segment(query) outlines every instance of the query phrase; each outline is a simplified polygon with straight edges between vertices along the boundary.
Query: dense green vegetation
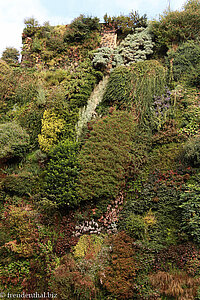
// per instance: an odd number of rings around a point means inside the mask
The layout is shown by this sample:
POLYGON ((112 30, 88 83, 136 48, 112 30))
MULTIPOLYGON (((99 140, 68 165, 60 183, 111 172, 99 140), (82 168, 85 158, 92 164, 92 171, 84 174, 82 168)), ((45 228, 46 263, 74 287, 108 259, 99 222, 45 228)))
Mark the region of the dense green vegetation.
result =
POLYGON ((148 21, 146 15, 140 17, 137 12, 115 17, 104 16, 105 24, 100 24, 98 18, 81 15, 66 26, 50 26, 47 21, 42 27, 34 18, 26 19, 23 34, 22 62, 18 62, 18 51, 13 48, 6 48, 0 61, 0 275, 0 291, 6 300, 8 293, 16 294, 25 293, 29 294, 49 292, 56 294, 58 299, 102 299, 149 299, 200 299, 200 84, 200 55, 199 32, 200 0, 189 0, 181 11, 166 11, 158 20, 148 21), (101 47, 102 35, 118 33, 117 48, 101 47), (78 133, 78 121, 84 125, 78 133))

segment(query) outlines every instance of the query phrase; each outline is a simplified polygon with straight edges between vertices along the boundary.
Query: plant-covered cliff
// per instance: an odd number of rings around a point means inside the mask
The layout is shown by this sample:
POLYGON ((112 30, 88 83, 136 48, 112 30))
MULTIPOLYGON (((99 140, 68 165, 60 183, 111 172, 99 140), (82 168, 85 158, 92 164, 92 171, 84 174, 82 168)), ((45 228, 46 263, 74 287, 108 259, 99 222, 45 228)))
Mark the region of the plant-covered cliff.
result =
POLYGON ((200 299, 200 137, 200 71, 199 64, 200 46, 198 38, 199 32, 200 0, 192 0, 187 2, 181 11, 166 11, 158 20, 148 21, 146 15, 140 17, 135 11, 126 16, 111 17, 105 14, 104 23, 100 23, 98 18, 81 15, 66 26, 50 26, 48 22, 42 26, 34 19, 26 19, 23 35, 22 63, 17 62, 18 54, 15 49, 6 48, 0 61, 0 275, 0 290, 5 300, 9 293, 18 295, 39 293, 48 299, 47 292, 60 299, 200 299))

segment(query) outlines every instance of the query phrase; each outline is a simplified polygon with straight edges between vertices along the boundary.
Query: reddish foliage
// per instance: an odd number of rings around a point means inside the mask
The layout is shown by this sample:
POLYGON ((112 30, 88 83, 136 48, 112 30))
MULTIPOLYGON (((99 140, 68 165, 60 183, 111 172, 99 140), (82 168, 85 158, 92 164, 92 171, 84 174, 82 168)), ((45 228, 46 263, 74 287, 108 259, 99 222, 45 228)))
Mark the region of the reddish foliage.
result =
POLYGON ((185 169, 181 166, 176 170, 171 170, 167 171, 164 173, 158 171, 154 171, 153 173, 154 179, 154 184, 155 188, 161 184, 161 183, 169 187, 174 187, 177 189, 181 189, 182 187, 185 183, 190 177, 193 172, 193 171, 190 167, 185 169))
POLYGON ((67 255, 63 257, 61 264, 55 271, 52 277, 51 282, 51 286, 54 292, 58 294, 58 299, 95 299, 96 293, 96 289, 95 285, 90 276, 86 274, 82 274, 78 269, 74 260, 71 256, 67 255))
POLYGON ((70 251, 71 247, 76 245, 78 241, 78 238, 73 235, 75 224, 74 219, 74 215, 72 214, 64 217, 60 220, 56 217, 55 218, 55 229, 59 236, 56 242, 55 249, 56 254, 61 256, 65 254, 70 251))
POLYGON ((181 269, 188 270, 188 263, 199 255, 200 255, 200 252, 193 243, 186 243, 184 244, 177 245, 175 246, 173 245, 168 248, 163 250, 156 255, 155 257, 155 261, 153 269, 156 271, 169 271, 172 264, 178 268, 181 269))
POLYGON ((111 249, 111 259, 110 264, 104 271, 100 273, 100 281, 107 290, 107 291, 111 293, 120 299, 131 299, 134 294, 134 281, 136 274, 137 267, 138 267, 134 256, 135 252, 133 248, 133 241, 125 232, 121 232, 117 234, 112 236, 108 240, 108 244, 110 244, 111 249))
POLYGON ((177 131, 176 124, 174 120, 170 120, 163 125, 163 128, 153 135, 152 140, 153 144, 166 144, 174 142, 179 142, 184 140, 185 138, 183 134, 182 134, 177 131))

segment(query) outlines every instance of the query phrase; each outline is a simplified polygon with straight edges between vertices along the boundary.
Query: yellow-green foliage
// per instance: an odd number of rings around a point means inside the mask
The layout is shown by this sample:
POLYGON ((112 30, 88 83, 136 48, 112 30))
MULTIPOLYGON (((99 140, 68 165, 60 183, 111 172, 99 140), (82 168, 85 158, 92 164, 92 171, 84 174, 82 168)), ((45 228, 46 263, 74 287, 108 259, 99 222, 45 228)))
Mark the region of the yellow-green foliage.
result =
POLYGON ((82 235, 79 240, 79 241, 75 247, 74 250, 74 257, 77 258, 95 258, 98 254, 102 247, 103 242, 103 238, 99 236, 95 235, 82 235))
POLYGON ((143 218, 144 222, 146 226, 147 227, 151 227, 155 225, 157 221, 155 216, 151 209, 145 214, 145 216, 143 218))
POLYGON ((16 239, 10 241, 4 245, 5 248, 13 252, 20 257, 31 257, 36 251, 37 246, 36 244, 36 240, 38 236, 37 230, 33 221, 33 219, 35 216, 35 212, 30 205, 22 206, 18 207, 14 205, 10 205, 4 214, 4 222, 7 227, 11 232, 16 239))
POLYGON ((47 152, 57 143, 58 139, 59 133, 61 133, 65 125, 65 120, 61 118, 58 117, 54 111, 50 110, 46 110, 44 113, 42 121, 42 125, 41 134, 38 135, 38 140, 41 150, 44 150, 42 151, 47 152))
POLYGON ((53 30, 54 32, 60 34, 62 36, 63 36, 66 30, 66 26, 64 25, 58 25, 54 27, 53 30))
POLYGON ((164 171, 172 169, 176 167, 176 162, 177 158, 180 154, 183 148, 183 146, 180 142, 180 144, 174 143, 169 143, 171 144, 162 145, 159 147, 155 147, 152 151, 149 157, 148 167, 149 167, 150 172, 156 169, 158 169, 164 171))

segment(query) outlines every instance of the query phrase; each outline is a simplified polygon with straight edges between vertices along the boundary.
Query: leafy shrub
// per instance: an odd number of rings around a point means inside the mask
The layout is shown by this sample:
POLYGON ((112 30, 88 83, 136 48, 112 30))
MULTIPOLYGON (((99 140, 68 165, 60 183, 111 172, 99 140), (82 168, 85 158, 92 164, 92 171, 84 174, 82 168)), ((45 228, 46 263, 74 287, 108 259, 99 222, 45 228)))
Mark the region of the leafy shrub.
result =
POLYGON ((200 165, 200 136, 198 136, 194 138, 187 141, 183 149, 183 151, 181 155, 182 157, 183 162, 187 164, 192 166, 197 167, 200 165))
POLYGON ((151 209, 143 215, 138 215, 134 213, 130 213, 123 221, 125 230, 130 236, 136 239, 143 240, 149 239, 149 233, 156 224, 157 222, 157 220, 154 214, 151 210, 151 209))
POLYGON ((0 147, 0 158, 9 159, 14 157, 18 158, 22 158, 27 150, 29 146, 29 142, 30 142, 29 136, 23 128, 15 122, 9 122, 4 124, 0 124, 0 138, 1 142, 0 147))
POLYGON ((158 51, 162 50, 162 49, 166 51, 167 47, 170 48, 172 44, 176 45, 182 42, 189 40, 198 40, 200 29, 200 5, 199 0, 190 0, 185 3, 183 11, 167 11, 162 15, 160 17, 159 21, 154 21, 151 23, 152 31, 155 36, 155 43, 158 51))
POLYGON ((15 86, 14 81, 14 77, 12 68, 3 60, 0 60, 0 113, 1 118, 5 117, 4 113, 9 110, 14 103, 13 97, 15 86))
POLYGON ((52 149, 49 153, 50 158, 49 162, 45 171, 44 184, 45 191, 47 196, 51 201, 56 202, 60 206, 74 207, 79 203, 79 199, 76 190, 78 182, 78 178, 79 168, 77 160, 78 144, 72 141, 64 140, 52 149))
POLYGON ((51 56, 52 53, 52 58, 57 52, 57 55, 62 54, 66 51, 66 45, 63 38, 64 33, 66 29, 66 26, 62 25, 54 27, 52 27, 50 28, 49 32, 45 30, 44 29, 44 34, 47 39, 46 42, 46 46, 48 50, 42 52, 43 58, 47 58, 44 60, 48 61, 48 52, 51 56))
POLYGON ((38 90, 38 81, 37 77, 33 74, 32 70, 28 70, 24 68, 20 69, 17 69, 14 74, 15 76, 15 82, 14 99, 15 103, 19 104, 17 105, 22 105, 26 103, 32 102, 34 98, 37 98, 38 90))
POLYGON ((155 123, 157 127, 158 131, 161 127, 161 126, 165 124, 167 120, 170 116, 171 113, 171 116, 174 108, 173 97, 171 97, 171 93, 169 89, 166 89, 165 93, 159 96, 154 96, 154 104, 153 102, 154 109, 155 123))
POLYGON ((82 107, 87 104, 87 101, 92 92, 95 85, 96 84, 102 79, 102 73, 94 70, 92 67, 90 60, 86 60, 78 66, 76 70, 72 73, 65 86, 67 99, 69 101, 70 105, 71 108, 78 107, 82 107))
POLYGON ((64 41, 68 43, 81 42, 87 38, 91 33, 91 31, 98 30, 100 29, 99 20, 97 17, 93 18, 91 17, 87 17, 83 15, 80 15, 78 18, 74 19, 70 25, 68 26, 64 35, 64 41))
POLYGON ((137 264, 134 257, 135 253, 132 245, 133 241, 130 237, 123 232, 111 236, 108 240, 108 244, 112 247, 112 251, 110 255, 111 258, 109 266, 105 268, 101 274, 100 272, 100 280, 104 288, 111 294, 119 299, 129 299, 133 298, 134 292, 134 280, 136 276, 137 264))
POLYGON ((0 278, 1 282, 4 286, 1 291, 4 292, 12 291, 12 290, 18 292, 16 293, 22 292, 23 288, 22 284, 25 279, 29 274, 30 266, 30 262, 27 260, 17 260, 12 262, 11 262, 5 266, 0 264, 0 278), (4 287, 6 286, 5 291, 4 291, 4 287))
POLYGON ((1 96, 0 101, 0 113, 9 111, 12 107, 12 112, 17 111, 18 107, 27 103, 32 102, 35 97, 37 97, 38 90, 37 81, 37 77, 33 74, 32 70, 27 69, 23 68, 13 68, 9 67, 2 59, 0 62, 1 69, 0 76, 1 81, 0 88, 0 92, 1 96))
MULTIPOLYGON (((170 245, 170 246, 166 248, 161 250, 155 255, 154 264, 152 267, 153 271, 157 271, 155 272, 161 271, 168 272, 173 269, 178 269, 184 271, 186 271, 188 275, 191 275, 192 270, 192 266, 191 262, 194 258, 194 260, 198 259, 199 251, 198 246, 193 243, 189 242, 185 242, 177 245, 170 245)), ((197 273, 198 271, 198 267, 197 269, 193 268, 193 271, 197 273)))
POLYGON ((65 25, 51 26, 47 23, 42 26, 40 26, 31 20, 31 25, 25 28, 22 36, 23 42, 22 61, 22 65, 32 67, 35 65, 40 68, 46 67, 53 70, 60 68, 64 68, 68 67, 71 68, 74 63, 81 62, 83 59, 88 57, 88 52, 98 47, 100 41, 99 26, 99 19, 97 18, 86 17, 82 15, 75 19, 70 25, 66 26, 65 25))
POLYGON ((24 171, 18 174, 13 174, 9 175, 2 181, 2 185, 4 189, 7 193, 21 195, 32 195, 34 191, 35 193, 36 191, 36 179, 33 175, 33 174, 24 171))
POLYGON ((2 56, 1 58, 9 64, 14 64, 18 63, 19 58, 19 54, 20 55, 18 50, 16 48, 10 47, 8 47, 3 51, 2 56))
POLYGON ((136 29, 136 28, 145 27, 147 26, 147 19, 146 14, 140 17, 137 11, 133 12, 133 11, 127 16, 121 15, 116 17, 116 16, 111 17, 106 14, 104 16, 105 27, 108 28, 111 26, 112 26, 117 30, 118 34, 123 33, 127 34, 130 33, 136 29))
MULTIPOLYGON (((72 105, 70 104, 70 100, 66 102, 66 95, 65 84, 69 87, 69 82, 67 81, 65 82, 65 78, 62 77, 63 73, 61 72, 58 73, 57 70, 55 73, 60 76, 58 80, 61 80, 60 84, 56 83, 56 85, 54 86, 49 87, 48 92, 46 99, 46 110, 50 112, 53 112, 59 120, 63 120, 62 131, 56 135, 58 139, 63 139, 70 138, 72 141, 75 135, 75 126, 78 120, 79 113, 79 109, 76 105, 72 105)), ((51 73, 47 72, 47 78, 49 74, 50 73, 50 81, 47 83, 51 84, 51 78, 57 80, 57 76, 53 77, 51 73)), ((40 112, 41 111, 45 110, 42 108, 40 108, 40 112)), ((68 78, 71 83, 71 79, 68 78)))
POLYGON ((41 131, 41 134, 38 135, 38 141, 41 149, 45 152, 49 152, 50 149, 58 143, 59 134, 61 133, 65 125, 65 120, 61 118, 58 117, 55 112, 50 110, 46 110, 43 115, 41 131))
POLYGON ((58 259, 52 252, 53 249, 51 241, 48 239, 54 235, 41 223, 41 215, 36 212, 31 205, 23 203, 23 201, 18 198, 18 204, 13 204, 9 205, 7 204, 2 215, 2 219, 1 221, 6 229, 9 237, 10 237, 9 241, 4 244, 1 248, 1 255, 3 250, 4 250, 0 268, 4 267, 4 282, 3 291, 10 292, 15 291, 15 287, 17 294, 19 291, 28 292, 34 292, 36 288, 40 292, 44 291, 50 273, 51 269, 55 268, 58 263, 58 259), (13 274, 16 269, 16 275, 13 274))
POLYGON ((64 216, 60 219, 55 215, 52 220, 54 225, 55 230, 57 234, 58 238, 57 238, 54 250, 57 255, 62 256, 69 252, 70 249, 77 244, 78 238, 74 235, 75 221, 76 223, 75 218, 73 213, 72 213, 67 216, 64 216))
POLYGON ((0 60, 1 72, 0 70, 1 80, 3 77, 2 76, 7 74, 11 72, 12 72, 12 68, 6 63, 7 62, 1 59, 0 60))
MULTIPOLYGON (((155 133, 152 137, 152 141, 153 145, 161 145, 173 143, 178 143, 185 140, 186 139, 184 135, 180 132, 178 131, 176 122, 173 119, 168 121, 168 119, 163 125, 162 122, 163 120, 159 118, 158 124, 157 122, 155 122, 159 125, 161 123, 161 127, 159 131, 155 133)), ((158 129, 159 127, 158 125, 158 129)))
POLYGON ((110 199, 110 201, 116 198, 121 190, 124 186, 126 181, 126 175, 130 166, 132 166, 136 173, 137 173, 141 165, 145 159, 145 149, 138 148, 134 149, 133 142, 136 129, 136 123, 134 119, 134 115, 125 111, 115 111, 113 114, 103 118, 93 125, 93 129, 90 133, 90 137, 86 141, 80 152, 78 159, 81 167, 79 178, 79 194, 83 200, 103 200, 110 199))
POLYGON ((189 73, 187 77, 187 81, 190 86, 194 86, 199 88, 200 86, 200 64, 198 63, 195 68, 194 67, 191 71, 191 73, 189 73))
POLYGON ((131 81, 132 78, 130 69, 126 67, 122 66, 121 67, 117 67, 110 75, 103 99, 103 104, 107 105, 112 106, 116 105, 118 109, 122 109, 127 107, 128 106, 132 106, 128 103, 132 100, 131 97, 132 82, 131 81))
POLYGON ((143 239, 145 234, 146 228, 145 223, 143 217, 139 215, 136 215, 133 213, 128 216, 129 217, 125 220, 126 224, 126 229, 130 236, 131 236, 137 239, 143 239))
POLYGON ((10 250, 14 253, 19 257, 31 257, 37 253, 38 253, 39 248, 38 244, 38 240, 39 234, 37 229, 36 222, 32 220, 36 213, 30 205, 14 206, 16 205, 9 205, 4 212, 4 222, 7 226, 8 229, 16 239, 9 242, 4 245, 5 248, 10 250))
POLYGON ((81 272, 76 264, 74 259, 69 254, 63 257, 60 265, 54 272, 52 276, 50 281, 50 285, 53 291, 58 294, 58 299, 62 300, 67 299, 65 300, 76 298, 81 300, 88 299, 95 299, 96 294, 97 290, 94 283, 89 275, 81 272))
POLYGON ((179 46, 176 51, 171 50, 173 51, 168 52, 168 64, 169 66, 169 61, 172 61, 172 66, 173 76, 176 81, 180 80, 184 80, 191 85, 199 86, 200 82, 200 75, 199 71, 200 65, 199 66, 200 54, 200 48, 199 44, 194 42, 195 41, 188 41, 179 46))
POLYGON ((30 147, 34 148, 38 146, 38 135, 40 134, 42 125, 41 122, 44 112, 44 107, 38 107, 35 102, 30 102, 13 111, 8 114, 23 127, 29 135, 30 137, 30 147))
POLYGON ((181 210, 180 206, 182 202, 180 198, 180 194, 184 189, 185 184, 190 177, 190 170, 182 168, 175 170, 157 171, 157 165, 155 165, 153 170, 151 170, 149 176, 143 171, 142 175, 137 180, 133 180, 132 184, 130 179, 127 185, 129 188, 127 192, 126 201, 124 208, 120 215, 119 229, 127 230, 132 235, 136 234, 141 236, 143 233, 145 243, 145 236, 152 247, 158 248, 159 246, 176 243, 176 239, 180 239, 180 235, 185 239, 185 235, 181 230, 181 210), (153 221, 152 226, 149 226, 147 221, 149 218, 153 221), (149 210, 153 212, 153 216, 147 214, 149 210), (131 231, 132 225, 135 231, 131 231), (138 227, 142 229, 139 233, 138 227))
POLYGON ((194 88, 189 88, 185 89, 180 86, 177 86, 177 88, 175 92, 177 96, 177 115, 178 127, 180 128, 178 131, 185 136, 186 140, 188 137, 191 138, 199 135, 200 127, 200 111, 198 106, 199 104, 199 99, 197 90, 194 88))
POLYGON ((36 32, 38 27, 40 26, 38 22, 35 18, 31 17, 32 18, 26 18, 24 21, 25 27, 23 31, 23 37, 25 34, 26 38, 27 36, 29 37, 33 36, 36 32))
POLYGON ((180 204, 182 219, 182 230, 188 234, 191 238, 199 244, 200 242, 200 212, 199 214, 200 206, 200 190, 199 186, 193 185, 189 185, 187 189, 184 193, 182 193, 180 197, 181 201, 181 206, 180 204))
POLYGON ((74 257, 77 258, 84 258, 89 259, 96 258, 98 254, 102 247, 103 242, 103 238, 99 236, 93 235, 82 235, 74 248, 74 257))
POLYGON ((54 86, 58 87, 61 84, 68 81, 70 76, 70 72, 67 70, 59 69, 57 70, 52 71, 50 70, 46 70, 42 72, 41 71, 41 76, 44 78, 45 82, 48 86, 54 86))

